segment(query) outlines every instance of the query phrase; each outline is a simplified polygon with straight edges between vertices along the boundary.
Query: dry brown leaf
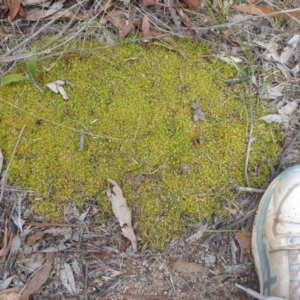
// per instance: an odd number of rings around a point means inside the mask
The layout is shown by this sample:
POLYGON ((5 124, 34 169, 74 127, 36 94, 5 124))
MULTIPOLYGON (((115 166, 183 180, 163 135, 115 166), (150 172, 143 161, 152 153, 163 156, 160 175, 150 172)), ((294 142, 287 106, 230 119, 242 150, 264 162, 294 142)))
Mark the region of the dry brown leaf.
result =
MULTIPOLYGON (((150 26, 148 16, 144 15, 143 17, 142 24, 142 29, 143 37, 146 38, 157 38, 168 43, 174 44, 173 43, 173 41, 171 37, 169 36, 164 36, 161 32, 154 30, 150 29, 150 26)), ((148 42, 148 40, 145 41, 148 42)))
POLYGON ((148 34, 150 29, 149 20, 147 15, 145 15, 143 16, 142 25, 142 32, 144 37, 149 37, 147 36, 148 34))
POLYGON ((29 246, 33 246, 38 240, 42 239, 45 234, 43 231, 39 231, 37 232, 36 232, 28 237, 27 241, 27 245, 29 246))
POLYGON ((21 298, 20 294, 15 292, 9 292, 11 293, 7 293, 0 296, 0 300, 20 300, 21 298))
POLYGON ((10 20, 13 20, 16 16, 18 14, 21 2, 21 0, 8 0, 7 3, 9 11, 9 16, 10 20))
POLYGON ((241 47, 241 45, 237 38, 234 36, 229 36, 229 38, 232 42, 233 43, 238 47, 241 47))
POLYGON ((182 261, 184 260, 179 260, 174 262, 169 265, 171 270, 172 270, 183 273, 191 273, 200 272, 204 273, 208 271, 208 268, 201 265, 197 263, 182 261))
POLYGON ((134 25, 134 18, 132 14, 130 14, 130 15, 127 21, 126 21, 124 26, 123 27, 121 35, 122 37, 126 37, 130 32, 132 29, 134 25))
POLYGON ((157 5, 159 1, 160 0, 144 0, 142 1, 144 6, 157 5))
POLYGON ((105 251, 100 250, 100 251, 93 252, 93 256, 97 258, 103 259, 107 259, 112 257, 113 256, 112 254, 105 251))
POLYGON ((44 18, 48 16, 47 10, 43 9, 33 9, 29 11, 25 19, 27 21, 36 21, 44 18))
POLYGON ((300 12, 298 11, 296 11, 288 13, 284 13, 279 10, 275 10, 267 6, 263 5, 233 5, 232 8, 236 10, 241 11, 247 14, 262 15, 270 14, 274 14, 273 17, 278 17, 285 18, 291 16, 295 17, 299 17, 300 16, 300 12))
POLYGON ((22 291, 23 287, 21 286, 16 286, 18 287, 14 287, 6 290, 0 291, 0 300, 19 300, 20 298, 20 292, 22 291), (11 297, 16 294, 17 294, 19 298, 9 298, 11 297))
POLYGON ((235 234, 235 238, 237 241, 240 247, 246 249, 251 249, 251 233, 249 232, 240 232, 235 234))
POLYGON ((107 292, 102 298, 101 300, 108 300, 108 298, 110 294, 110 292, 107 292))
MULTIPOLYGON (((74 17, 74 13, 72 11, 68 11, 59 19, 62 19, 68 21, 69 21, 74 17)), ((62 10, 61 10, 44 19, 45 20, 51 20, 56 18, 64 11, 62 10)), ((84 14, 80 14, 80 13, 76 15, 75 20, 88 20, 91 18, 89 17, 85 17, 84 14)), ((67 10, 66 8, 65 11, 67 10)))
POLYGON ((201 5, 201 0, 183 0, 184 3, 190 8, 195 10, 199 10, 201 5))
POLYGON ((21 18, 25 18, 26 17, 26 13, 23 7, 21 6, 23 5, 20 5, 18 13, 21 18))
POLYGON ((192 24, 189 18, 185 13, 183 9, 184 8, 176 8, 177 13, 181 18, 183 22, 188 29, 193 38, 193 40, 196 45, 198 44, 198 40, 196 36, 195 30, 192 29, 192 24))
POLYGON ((130 240, 126 237, 124 237, 126 236, 122 237, 122 239, 118 246, 118 250, 119 252, 123 252, 128 248, 130 244, 130 240))
POLYGON ((239 31, 241 29, 237 27, 234 28, 229 28, 225 30, 224 30, 221 32, 225 35, 233 35, 239 31))
POLYGON ((109 13, 106 17, 114 26, 121 30, 123 29, 125 23, 122 17, 123 15, 122 11, 117 9, 115 9, 109 13))
POLYGON ((53 253, 47 253, 47 260, 45 264, 37 271, 29 282, 24 289, 21 294, 22 299, 23 299, 29 296, 33 293, 39 290, 47 280, 49 277, 51 272, 52 266, 52 261, 53 253))
POLYGON ((10 233, 9 239, 7 245, 3 247, 0 251, 0 255, 2 258, 2 263, 5 262, 7 255, 10 249, 13 238, 13 233, 10 233))
POLYGON ((47 9, 34 9, 29 11, 25 19, 28 21, 36 21, 42 19, 44 19, 50 16, 51 16, 51 20, 53 18, 53 14, 57 13, 62 7, 62 3, 58 2, 57 2, 47 9))
POLYGON ((151 35, 151 37, 155 37, 162 41, 166 42, 170 44, 174 44, 174 43, 171 37, 160 32, 155 30, 150 30, 149 35, 151 35))
POLYGON ((147 242, 142 246, 140 254, 143 255, 145 254, 146 250, 148 247, 148 242, 147 242))
POLYGON ((110 0, 102 0, 101 3, 101 8, 97 11, 100 12, 102 11, 107 12, 109 8, 113 5, 113 2, 110 0))

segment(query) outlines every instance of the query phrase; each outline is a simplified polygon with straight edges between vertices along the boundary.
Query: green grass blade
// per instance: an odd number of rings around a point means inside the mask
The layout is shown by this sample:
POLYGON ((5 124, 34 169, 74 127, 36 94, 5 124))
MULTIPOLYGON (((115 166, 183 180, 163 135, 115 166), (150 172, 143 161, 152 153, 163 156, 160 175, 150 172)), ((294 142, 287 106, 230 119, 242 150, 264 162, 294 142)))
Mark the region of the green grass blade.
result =
POLYGON ((15 82, 17 82, 27 80, 29 79, 29 77, 18 74, 9 74, 11 75, 7 75, 1 78, 1 86, 3 86, 10 83, 15 82))
POLYGON ((240 64, 236 62, 232 59, 232 62, 240 75, 241 75, 242 78, 244 78, 248 77, 248 75, 246 71, 244 70, 240 64))
POLYGON ((248 76, 247 72, 243 69, 241 65, 237 62, 230 56, 226 54, 226 55, 231 61, 234 66, 239 74, 242 78, 248 77, 248 76))
POLYGON ((36 81, 38 77, 37 74, 36 56, 36 47, 33 47, 31 51, 32 56, 30 57, 29 57, 27 65, 28 72, 29 72, 35 81, 36 81))

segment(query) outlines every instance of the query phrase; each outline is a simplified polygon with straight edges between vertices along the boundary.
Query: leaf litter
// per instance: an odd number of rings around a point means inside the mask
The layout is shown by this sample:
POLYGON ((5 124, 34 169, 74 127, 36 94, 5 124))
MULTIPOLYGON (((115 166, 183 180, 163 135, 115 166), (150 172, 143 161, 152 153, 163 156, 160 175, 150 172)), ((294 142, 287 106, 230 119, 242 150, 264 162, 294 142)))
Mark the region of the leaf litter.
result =
MULTIPOLYGON (((114 180, 108 179, 107 197, 116 210, 116 218, 110 218, 104 222, 99 220, 97 216, 101 213, 97 205, 90 203, 83 209, 84 213, 79 213, 75 207, 66 209, 65 220, 67 224, 47 223, 42 220, 38 221, 39 216, 32 212, 29 201, 22 200, 21 217, 25 222, 21 233, 13 237, 7 221, 6 245, 10 245, 8 255, 0 266, 1 270, 0 284, 3 285, 5 297, 11 294, 9 287, 17 284, 21 287, 16 294, 22 299, 30 296, 46 298, 50 294, 55 299, 74 296, 85 295, 90 299, 95 299, 109 294, 108 299, 113 296, 120 300, 124 297, 135 299, 167 299, 166 293, 173 295, 171 299, 183 299, 192 292, 201 297, 206 290, 201 291, 196 287, 200 281, 214 286, 212 298, 230 287, 222 283, 222 276, 214 279, 208 274, 221 275, 230 272, 225 266, 231 266, 231 260, 227 255, 229 242, 228 237, 221 234, 208 235, 205 231, 209 224, 202 224, 198 229, 191 227, 184 238, 190 242, 178 241, 173 241, 163 253, 145 243, 143 247, 139 247, 139 236, 130 231, 129 237, 136 242, 137 248, 133 253, 130 240, 124 237, 120 225, 125 223, 130 225, 131 221, 127 215, 129 208, 125 204, 125 218, 118 204, 122 206, 127 202, 120 187, 114 180), (99 227, 105 229, 95 238, 93 234, 94 229, 99 232, 99 227), (20 279, 15 276, 21 269, 23 275, 20 279), (171 282, 175 282, 179 289, 174 290, 171 282), (186 290, 187 283, 195 288, 186 290), (210 243, 215 243, 217 248, 211 248, 210 243), (197 231, 202 228, 201 234, 197 231), (196 238, 192 237, 195 233, 196 238)), ((13 207, 18 198, 14 196, 12 191, 8 190, 4 194, 5 202, 13 207)), ((245 270, 240 263, 232 272, 238 272, 247 278, 250 274, 254 274, 250 267, 245 270)), ((230 280, 235 283, 234 275, 230 280)), ((251 258, 248 253, 246 261, 251 258)), ((7 219, 10 215, 4 215, 7 219)))

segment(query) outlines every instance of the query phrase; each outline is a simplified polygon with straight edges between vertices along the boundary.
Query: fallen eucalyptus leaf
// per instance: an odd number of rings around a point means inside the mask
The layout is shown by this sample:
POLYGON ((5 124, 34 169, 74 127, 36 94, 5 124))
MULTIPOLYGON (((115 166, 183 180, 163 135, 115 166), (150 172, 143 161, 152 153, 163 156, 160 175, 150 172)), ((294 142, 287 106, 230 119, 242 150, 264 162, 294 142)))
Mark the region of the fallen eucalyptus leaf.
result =
POLYGON ((207 228, 208 225, 206 224, 202 226, 201 226, 197 232, 186 239, 185 241, 189 243, 193 242, 201 238, 207 228))
POLYGON ((46 258, 45 254, 43 253, 36 252, 28 256, 28 260, 26 260, 25 265, 28 269, 28 273, 29 273, 33 272, 41 267, 44 262, 46 258))
POLYGON ((61 281, 66 288, 70 293, 70 294, 74 295, 76 291, 75 284, 75 282, 73 272, 69 264, 65 263, 63 268, 60 271, 60 277, 61 281))
POLYGON ((295 54, 295 52, 297 48, 298 43, 300 39, 300 35, 299 34, 295 34, 287 43, 287 45, 283 50, 280 56, 281 61, 283 64, 287 64, 287 63, 293 54, 295 54))
POLYGON ((10 252, 8 257, 6 261, 5 268, 10 269, 13 265, 18 254, 19 249, 21 246, 21 240, 19 236, 17 234, 13 239, 10 248, 10 252))
POLYGON ((281 124, 287 124, 289 120, 290 119, 286 116, 274 114, 270 114, 260 118, 260 120, 262 120, 268 123, 272 123, 273 122, 281 124))
POLYGON ((18 228, 21 232, 23 227, 23 226, 25 222, 25 221, 18 216, 20 215, 12 215, 11 218, 14 223, 18 228))
POLYGON ((112 206, 112 209, 115 215, 118 220, 122 230, 123 235, 129 239, 131 241, 133 249, 136 250, 137 248, 137 243, 135 235, 132 227, 131 220, 131 213, 127 205, 126 199, 123 196, 122 190, 119 186, 115 181, 111 179, 107 179, 108 183, 113 186, 112 187, 112 191, 108 185, 108 187, 106 191, 108 197, 111 202, 112 206))
POLYGON ((252 234, 248 232, 239 232, 235 234, 235 239, 237 240, 240 247, 246 249, 251 249, 251 240, 252 234))
POLYGON ((10 284, 12 280, 12 279, 16 277, 15 275, 12 276, 5 279, 6 280, 1 280, 0 283, 0 290, 2 291, 6 289, 7 289, 10 284))
POLYGON ((40 289, 47 280, 49 277, 51 272, 52 266, 51 267, 53 254, 52 253, 48 253, 46 263, 36 272, 32 278, 28 283, 24 289, 21 294, 22 299, 28 297, 32 294, 40 289))
POLYGON ((56 93, 60 93, 63 98, 63 99, 67 100, 69 99, 63 87, 63 86, 65 83, 65 82, 61 80, 59 80, 49 83, 47 83, 46 86, 54 92, 56 93))
POLYGON ((295 112, 298 106, 299 105, 295 102, 288 102, 288 103, 279 109, 278 111, 280 115, 289 115, 295 112))
POLYGON ((8 292, 5 294, 0 295, 0 300, 21 300, 21 297, 19 293, 13 292, 8 292))

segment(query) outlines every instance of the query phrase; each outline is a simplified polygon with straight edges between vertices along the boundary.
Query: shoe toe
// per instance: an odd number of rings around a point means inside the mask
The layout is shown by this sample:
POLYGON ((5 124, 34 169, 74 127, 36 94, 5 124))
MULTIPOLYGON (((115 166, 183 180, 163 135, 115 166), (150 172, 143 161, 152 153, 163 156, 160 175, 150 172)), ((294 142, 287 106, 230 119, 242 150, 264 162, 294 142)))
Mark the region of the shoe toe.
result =
POLYGON ((252 236, 252 245, 253 255, 260 283, 261 293, 267 296, 271 295, 288 299, 294 298, 299 300, 300 290, 300 164, 282 172, 269 186, 262 198, 255 219, 252 236))

